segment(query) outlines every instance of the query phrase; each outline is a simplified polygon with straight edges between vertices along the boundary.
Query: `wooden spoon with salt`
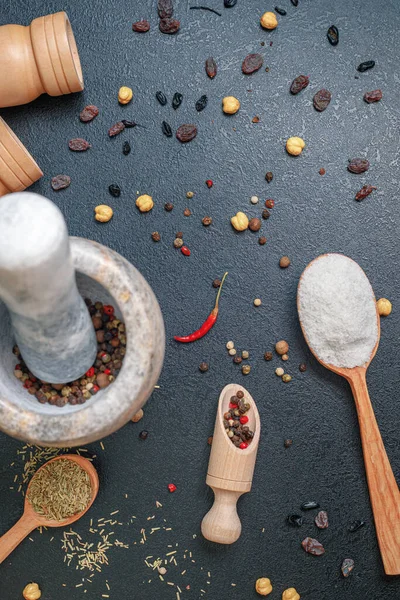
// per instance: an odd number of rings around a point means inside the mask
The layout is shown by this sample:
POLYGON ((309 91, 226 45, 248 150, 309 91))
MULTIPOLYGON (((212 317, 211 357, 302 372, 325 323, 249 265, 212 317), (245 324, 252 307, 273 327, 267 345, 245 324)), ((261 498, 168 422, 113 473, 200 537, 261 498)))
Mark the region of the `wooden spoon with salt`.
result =
MULTIPOLYGON (((400 493, 382 439, 367 389, 366 376, 367 369, 377 350, 380 337, 380 320, 376 305, 375 297, 366 275, 359 265, 347 257, 340 255, 325 254, 312 261, 303 272, 299 281, 297 297, 297 305, 301 327, 306 341, 317 360, 326 368, 345 378, 349 382, 354 398, 358 416, 366 472, 378 541, 385 571, 389 575, 400 575, 400 493), (333 256, 340 256, 344 268, 349 265, 353 270, 355 265, 363 274, 370 289, 370 300, 374 305, 375 310, 371 309, 372 318, 376 318, 376 337, 375 344, 371 343, 371 351, 368 359, 350 368, 324 361, 313 347, 312 337, 316 333, 311 333, 309 327, 303 322, 307 311, 309 315, 316 300, 315 296, 306 298, 304 294, 305 282, 309 269, 320 268, 319 274, 321 278, 325 276, 327 263, 326 259, 333 256), (346 265, 342 259, 349 260, 351 264, 346 265)), ((350 344, 358 341, 349 339, 344 342, 350 344)), ((328 301, 324 310, 329 310, 328 301)), ((360 306, 360 311, 365 307, 360 306)), ((314 344, 319 341, 314 339, 314 344)))
POLYGON ((29 484, 26 492, 23 515, 15 525, 5 534, 0 539, 0 563, 2 563, 8 556, 20 543, 23 539, 27 536, 36 528, 41 526, 48 527, 66 527, 73 523, 82 517, 92 505, 97 495, 99 487, 99 481, 97 473, 91 462, 87 459, 78 455, 67 454, 55 457, 41 466, 33 476, 29 484), (77 463, 89 476, 91 488, 91 497, 86 509, 80 512, 60 521, 51 520, 35 512, 31 504, 28 499, 29 488, 33 480, 39 471, 54 461, 62 459, 66 459, 77 463))

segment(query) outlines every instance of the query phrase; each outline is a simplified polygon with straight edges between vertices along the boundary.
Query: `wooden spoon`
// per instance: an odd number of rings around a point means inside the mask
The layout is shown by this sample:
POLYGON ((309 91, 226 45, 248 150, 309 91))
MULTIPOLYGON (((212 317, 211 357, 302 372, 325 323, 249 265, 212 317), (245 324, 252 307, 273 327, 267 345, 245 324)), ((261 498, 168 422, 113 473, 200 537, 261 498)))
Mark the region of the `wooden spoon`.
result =
POLYGON ((219 399, 206 482, 214 491, 214 504, 202 520, 201 530, 204 537, 211 541, 223 544, 232 544, 241 536, 241 523, 237 513, 237 502, 242 493, 250 492, 260 436, 260 419, 256 404, 246 389, 236 384, 229 384, 222 391, 219 399), (240 390, 244 392, 244 400, 250 403, 251 407, 247 414, 249 418, 247 425, 254 434, 253 440, 246 449, 237 448, 228 437, 223 424, 223 414, 229 410, 230 398, 240 390))
MULTIPOLYGON (((301 275, 298 287, 297 302, 301 327, 306 341, 315 357, 323 366, 346 379, 349 383, 354 397, 359 423, 366 472, 378 541, 385 571, 389 575, 400 575, 400 494, 382 439, 368 392, 366 380, 366 371, 378 348, 380 336, 380 318, 376 308, 377 330, 377 338, 369 359, 365 364, 351 368, 345 368, 326 363, 320 359, 309 343, 306 331, 301 320, 301 315, 299 295, 304 275, 308 268, 314 263, 328 255, 321 255, 307 266, 301 275)), ((371 288, 372 297, 375 302, 375 297, 371 288)))
POLYGON ((28 486, 25 498, 24 509, 23 515, 15 525, 5 534, 0 539, 0 563, 2 563, 7 557, 20 543, 23 539, 27 536, 36 528, 41 526, 50 527, 66 527, 73 523, 82 517, 92 505, 97 495, 99 487, 99 481, 97 473, 91 462, 85 458, 78 455, 68 454, 55 457, 41 466, 32 478, 28 486), (30 486, 38 471, 55 460, 67 459, 76 462, 80 467, 86 471, 90 479, 91 487, 91 499, 86 509, 68 518, 61 521, 50 520, 36 513, 27 498, 30 486))

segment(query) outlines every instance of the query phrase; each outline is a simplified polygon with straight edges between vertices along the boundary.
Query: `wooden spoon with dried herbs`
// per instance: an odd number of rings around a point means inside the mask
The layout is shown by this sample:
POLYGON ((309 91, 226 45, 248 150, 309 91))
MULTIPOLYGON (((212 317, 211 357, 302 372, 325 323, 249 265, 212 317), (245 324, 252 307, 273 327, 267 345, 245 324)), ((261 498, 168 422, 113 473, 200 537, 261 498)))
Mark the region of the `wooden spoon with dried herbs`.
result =
POLYGON ((24 507, 24 513, 17 523, 5 534, 0 539, 0 563, 8 556, 31 531, 40 526, 51 527, 64 527, 70 525, 84 515, 93 503, 98 493, 99 483, 97 472, 90 461, 78 455, 60 455, 41 466, 32 478, 27 489, 24 507))

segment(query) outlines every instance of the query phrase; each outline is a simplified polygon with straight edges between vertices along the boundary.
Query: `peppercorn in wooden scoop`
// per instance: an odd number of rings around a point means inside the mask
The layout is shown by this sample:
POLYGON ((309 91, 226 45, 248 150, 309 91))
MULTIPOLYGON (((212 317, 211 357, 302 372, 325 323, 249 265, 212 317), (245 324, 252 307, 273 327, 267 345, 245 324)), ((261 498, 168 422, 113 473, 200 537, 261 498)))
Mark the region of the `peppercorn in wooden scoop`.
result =
POLYGON ((355 401, 359 422, 366 471, 377 536, 385 571, 389 575, 400 575, 400 493, 387 456, 368 393, 366 378, 366 371, 377 350, 380 336, 380 323, 374 293, 367 277, 359 265, 349 258, 340 254, 325 254, 312 261, 301 275, 298 287, 297 303, 301 327, 305 338, 313 354, 322 365, 349 381, 355 401))
POLYGON ((260 420, 256 404, 245 388, 236 384, 229 384, 222 391, 219 399, 206 482, 214 491, 214 505, 202 520, 201 530, 204 537, 211 541, 223 544, 232 544, 241 536, 241 523, 237 513, 237 501, 242 494, 251 491, 253 475, 260 436, 260 420), (224 423, 224 414, 233 406, 231 400, 239 391, 244 394, 243 401, 251 405, 246 414, 248 418, 247 426, 254 434, 250 442, 242 444, 243 448, 235 446, 228 435, 224 423))
POLYGON ((98 493, 99 483, 97 472, 90 461, 78 455, 59 455, 41 466, 32 478, 28 486, 26 494, 23 515, 15 525, 0 538, 0 564, 18 546, 20 542, 36 528, 41 526, 50 527, 66 527, 73 523, 83 516, 92 505, 98 493), (79 506, 79 512, 75 512, 66 518, 53 518, 60 514, 68 514, 74 510, 74 506, 79 506), (54 496, 48 486, 52 480, 57 482, 58 489, 54 489, 54 496), (59 507, 56 500, 52 501, 52 496, 62 498, 59 507), (70 491, 71 497, 65 497, 70 491))

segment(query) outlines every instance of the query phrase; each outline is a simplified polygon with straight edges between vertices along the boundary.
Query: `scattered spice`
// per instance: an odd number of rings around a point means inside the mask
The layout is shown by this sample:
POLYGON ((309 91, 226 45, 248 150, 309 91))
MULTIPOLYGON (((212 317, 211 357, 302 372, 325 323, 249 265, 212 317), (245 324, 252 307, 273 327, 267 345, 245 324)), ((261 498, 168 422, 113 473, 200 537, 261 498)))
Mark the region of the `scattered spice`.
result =
POLYGON ((261 228, 261 220, 258 218, 253 218, 249 221, 248 226, 248 227, 251 231, 256 232, 261 228))
POLYGON ((201 362, 199 366, 199 370, 203 373, 208 371, 209 369, 209 365, 205 362, 201 362))
POLYGON ((235 355, 233 358, 233 363, 236 364, 241 364, 243 360, 241 356, 235 355))
POLYGON ((283 268, 287 268, 290 266, 291 262, 288 256, 284 256, 280 258, 279 264, 280 268, 285 269, 283 268))
POLYGON ((315 556, 319 556, 324 554, 325 550, 322 544, 315 539, 310 537, 306 537, 301 543, 301 544, 303 548, 306 552, 315 556))
POLYGON ((170 137, 173 135, 171 126, 165 121, 162 121, 162 131, 165 136, 170 137))
POLYGON ((355 564, 353 559, 347 558, 343 560, 341 567, 341 571, 343 576, 347 578, 350 574, 354 568, 355 564))
POLYGON ((255 586, 255 589, 258 594, 262 596, 266 596, 270 594, 272 592, 273 588, 271 584, 270 579, 264 577, 257 579, 255 586))
POLYGON ((140 212, 148 212, 153 209, 154 203, 152 198, 150 195, 144 194, 145 195, 140 195, 136 200, 136 206, 139 208, 140 212))
POLYGON ((90 147, 91 149, 91 144, 82 138, 74 138, 69 141, 68 145, 70 150, 76 152, 82 152, 87 151, 90 147))
POLYGON ((313 103, 314 107, 317 111, 322 112, 327 108, 330 103, 331 99, 331 94, 328 90, 324 88, 318 91, 317 91, 313 98, 313 103))
POLYGON ((213 436, 209 436, 207 440, 208 445, 210 445, 211 447, 213 440, 213 436))
POLYGON ((174 205, 171 203, 165 203, 164 207, 167 212, 169 212, 173 210, 174 205))
POLYGON ((356 174, 360 174, 367 171, 369 168, 370 164, 368 160, 366 159, 356 158, 354 159, 349 159, 347 169, 351 172, 356 174))
POLYGON ((382 91, 379 89, 377 89, 372 91, 364 93, 364 101, 368 103, 374 103, 380 101, 382 98, 382 91))
POLYGON ((208 317, 201 327, 195 331, 191 334, 186 336, 174 336, 174 339, 179 342, 188 343, 200 339, 210 331, 215 324, 217 320, 219 309, 219 300, 222 289, 223 284, 228 273, 226 272, 222 278, 221 285, 218 291, 215 304, 213 309, 208 317))
POLYGON ((224 0, 224 6, 225 8, 229 8, 233 7, 237 4, 237 0, 224 0))
POLYGON ((109 137, 114 137, 119 134, 125 129, 126 125, 121 121, 120 121, 116 123, 108 130, 108 133, 109 137))
POLYGON ((212 286, 215 288, 219 288, 221 285, 221 280, 219 279, 214 279, 212 283, 212 286))
POLYGON ((157 231, 156 231, 152 233, 151 236, 154 242, 159 242, 161 240, 161 236, 159 232, 157 231))
POLYGON ((170 493, 171 493, 175 492, 177 488, 175 484, 171 483, 169 484, 168 485, 168 489, 170 493))
POLYGON ((230 350, 234 348, 234 342, 232 341, 228 341, 226 345, 227 350, 230 350))
POLYGON ((235 348, 231 348, 228 350, 228 354, 231 356, 232 356, 236 355, 236 351, 237 352, 235 348))
POLYGON ((357 71, 362 72, 364 72, 368 70, 373 68, 375 65, 375 61, 371 60, 358 64, 357 71))
POLYGON ((232 96, 228 96, 223 98, 222 103, 222 109, 225 114, 233 115, 233 114, 237 113, 240 108, 240 103, 238 99, 232 96))
POLYGON ((205 216, 202 220, 202 224, 207 227, 208 226, 212 224, 212 218, 209 216, 205 216))
POLYGON ((137 126, 142 127, 144 127, 131 120, 122 119, 121 123, 126 127, 124 128, 133 128, 137 126))
POLYGON ((27 498, 36 513, 51 520, 60 521, 84 511, 87 507, 91 499, 91 487, 89 475, 79 464, 72 460, 60 458, 52 461, 40 468, 32 479, 28 488, 27 498))
POLYGON ((189 248, 185 246, 182 246, 181 249, 182 254, 184 254, 186 256, 190 256, 191 254, 191 252, 189 248))
POLYGON ((130 154, 131 150, 131 146, 129 142, 127 141, 123 142, 122 153, 126 156, 130 154))
POLYGON ((349 532, 353 533, 357 531, 366 525, 366 522, 362 520, 356 520, 352 522, 348 529, 349 532))
POLYGON ((71 180, 70 176, 59 174, 61 175, 54 176, 51 180, 51 186, 54 191, 57 191, 68 188, 71 182, 71 180))
POLYGON ((291 84, 290 89, 291 94, 295 95, 297 94, 304 89, 309 85, 309 77, 304 75, 300 75, 294 79, 291 84))
POLYGON ((191 216, 191 214, 192 214, 190 209, 189 208, 185 208, 183 212, 184 216, 187 217, 191 216))
POLYGON ((281 357, 281 358, 283 361, 287 361, 289 357, 288 354, 283 354, 281 357))
POLYGON ((276 367, 275 373, 278 377, 282 377, 284 374, 284 369, 280 367, 278 367, 277 369, 276 367))
POLYGON ((272 199, 266 199, 265 204, 266 207, 270 209, 272 209, 275 205, 275 201, 272 199))
POLYGON ((307 365, 305 363, 301 363, 299 366, 299 371, 301 372, 305 372, 307 369, 307 365))
POLYGON ((242 72, 245 74, 251 74, 257 71, 262 67, 263 63, 263 57, 259 54, 255 53, 247 55, 243 61, 242 66, 242 72))
POLYGON ((203 10, 214 13, 215 14, 218 16, 222 16, 222 14, 216 10, 212 8, 205 6, 192 6, 188 8, 192 10, 203 10))
POLYGON ((286 143, 286 149, 288 153, 294 156, 297 156, 301 154, 305 146, 305 143, 303 139, 299 137, 294 136, 294 137, 289 138, 286 143))
POLYGON ((181 104, 183 100, 183 95, 180 93, 176 92, 173 97, 172 102, 172 106, 175 111, 181 104))
POLYGON ((273 358, 273 353, 269 351, 266 351, 264 354, 264 359, 267 361, 271 361, 273 358))
POLYGON ((246 214, 242 212, 238 211, 235 216, 231 218, 231 223, 234 228, 238 231, 243 231, 247 229, 249 225, 249 220, 246 214))
POLYGON ((189 190, 186 194, 186 197, 190 199, 193 198, 194 194, 194 192, 190 191, 189 190))
POLYGON ((146 20, 143 19, 133 23, 132 25, 132 29, 133 31, 142 33, 147 32, 150 30, 150 23, 146 20))
POLYGON ((208 98, 207 95, 202 95, 197 102, 196 101, 195 107, 198 112, 200 112, 206 108, 208 102, 208 98))
POLYGON ((284 447, 287 448, 291 447, 293 443, 293 440, 291 439, 285 439, 284 442, 284 447))
POLYGON ((269 11, 267 12, 266 12, 261 16, 260 21, 261 26, 265 29, 271 30, 276 28, 278 24, 278 21, 276 16, 275 13, 269 11))
POLYGON ((262 302, 261 299, 257 298, 253 301, 254 306, 258 307, 261 306, 262 302))
POLYGON ((157 91, 156 94, 156 98, 161 105, 164 106, 167 104, 167 99, 164 93, 160 91, 157 91))
POLYGON ((378 189, 374 186, 370 185, 364 185, 357 193, 355 197, 355 200, 359 201, 363 200, 372 193, 372 191, 378 189))
POLYGON ((176 136, 178 140, 182 143, 186 143, 192 141, 197 135, 197 128, 195 125, 191 124, 182 124, 178 129, 176 133, 176 136))
POLYGON ((265 245, 267 241, 267 238, 263 236, 261 237, 259 237, 258 241, 259 245, 265 245))
POLYGON ((291 0, 292 5, 295 7, 299 6, 298 5, 298 0, 291 0))
POLYGON ((319 173, 321 176, 325 175, 326 171, 324 168, 320 168, 319 171, 319 173))
POLYGON ((213 186, 213 182, 210 178, 209 180, 206 180, 206 184, 208 188, 214 187, 213 186))
POLYGON ((270 183, 272 181, 273 177, 273 173, 269 171, 269 172, 266 173, 265 178, 268 183, 270 183))
POLYGON ((108 189, 111 196, 115 197, 119 197, 121 193, 121 189, 118 185, 114 184, 110 184, 108 189))
POLYGON ((275 349, 277 353, 277 354, 282 355, 287 354, 289 350, 289 344, 284 340, 279 340, 275 345, 275 349))
POLYGON ((301 527, 303 523, 304 519, 302 516, 293 514, 294 515, 289 515, 287 518, 287 522, 291 525, 299 527, 301 527))
POLYGON ((144 416, 144 412, 143 409, 141 409, 132 417, 131 421, 135 423, 140 421, 143 417, 144 416))
POLYGON ((327 37, 329 42, 332 46, 336 46, 339 42, 339 33, 338 29, 335 25, 331 25, 333 26, 330 26, 327 32, 327 37))
POLYGON ((265 208, 262 212, 262 218, 266 220, 267 219, 270 217, 270 212, 266 209, 265 208))
POLYGON ((121 86, 118 92, 118 102, 123 105, 127 104, 132 100, 133 96, 133 92, 131 88, 126 86, 121 86))
POLYGON ((209 78, 213 79, 216 76, 217 72, 217 65, 213 57, 210 57, 206 59, 205 66, 206 72, 209 78))
POLYGON ((289 382, 293 379, 292 378, 289 374, 285 374, 283 375, 282 376, 282 380, 284 383, 288 383, 289 382))
POLYGON ((287 15, 287 14, 286 10, 283 9, 276 6, 275 6, 274 10, 280 15, 283 16, 287 15))
POLYGON ((139 434, 139 438, 142 440, 146 440, 149 434, 150 433, 146 430, 142 430, 139 434))
POLYGON ((95 215, 95 220, 101 222, 107 222, 111 219, 113 215, 113 211, 111 207, 107 205, 99 205, 94 208, 95 215))
POLYGON ((388 299, 384 298, 380 298, 377 302, 377 308, 379 315, 385 317, 390 315, 392 311, 392 304, 388 299))
POLYGON ((326 511, 319 511, 314 520, 316 526, 320 529, 324 529, 328 528, 329 523, 328 520, 328 515, 326 511))
POLYGON ((179 238, 183 239, 183 232, 180 231, 176 233, 175 236, 177 238, 179 238))
POLYGON ((243 375, 247 375, 249 374, 251 370, 251 366, 247 364, 245 365, 243 365, 241 369, 243 375))
POLYGON ((183 244, 183 240, 180 238, 176 238, 173 243, 174 247, 180 249, 178 248, 182 248, 183 244))
POLYGON ((165 18, 167 19, 161 19, 159 23, 159 28, 162 33, 167 34, 174 34, 178 32, 180 28, 180 21, 175 19, 169 18, 165 18))
POLYGON ((25 587, 23 591, 23 598, 26 600, 38 600, 41 596, 41 591, 38 584, 36 583, 30 583, 25 586, 25 587))
POLYGON ((252 119, 252 123, 259 123, 260 121, 260 120, 259 116, 254 116, 252 119))
POLYGON ((319 508, 320 506, 317 502, 313 501, 307 501, 301 505, 301 510, 305 511, 319 508))
POLYGON ((81 112, 79 117, 81 122, 89 122, 93 120, 99 114, 99 110, 97 106, 93 105, 87 105, 81 112))

